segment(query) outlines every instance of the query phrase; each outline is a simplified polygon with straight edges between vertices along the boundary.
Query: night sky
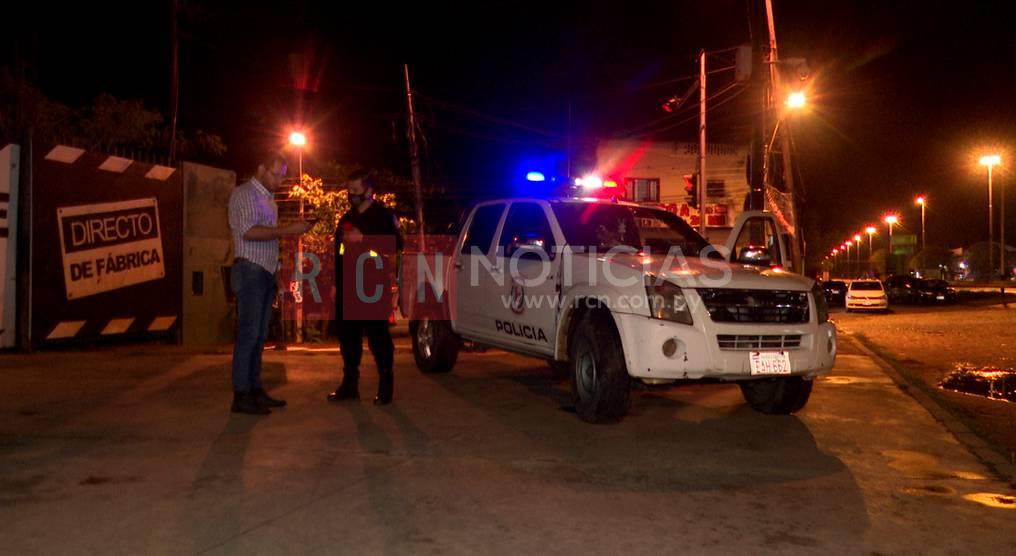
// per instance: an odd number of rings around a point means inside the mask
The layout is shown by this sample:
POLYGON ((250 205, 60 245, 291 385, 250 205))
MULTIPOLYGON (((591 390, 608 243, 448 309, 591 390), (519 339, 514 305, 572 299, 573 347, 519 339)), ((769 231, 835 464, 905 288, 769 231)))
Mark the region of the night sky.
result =
MULTIPOLYGON (((445 184, 457 197, 497 194, 524 165, 537 161, 560 161, 571 130, 574 163, 580 170, 596 140, 639 127, 651 137, 668 140, 695 140, 695 122, 673 126, 687 115, 662 121, 661 100, 688 89, 698 49, 721 50, 749 41, 745 0, 671 2, 498 3, 442 8, 421 3, 408 9, 382 2, 181 2, 181 127, 220 133, 230 150, 218 164, 243 171, 259 151, 280 140, 291 124, 302 122, 311 130, 314 149, 306 164, 312 172, 316 159, 387 167, 408 175, 401 64, 409 62, 421 117, 425 174, 429 182, 445 184)), ((842 240, 890 209, 900 210, 906 229, 919 231, 919 213, 912 200, 919 192, 929 195, 929 242, 957 246, 986 238, 986 179, 976 157, 988 147, 1016 157, 1016 104, 1013 100, 1015 40, 1005 3, 967 2, 948 9, 929 2, 829 2, 773 0, 781 57, 807 57, 812 71, 812 112, 793 121, 813 248, 826 250, 824 235, 842 240)), ((33 80, 50 98, 72 104, 87 103, 103 90, 123 98, 142 98, 151 107, 168 113, 169 67, 168 1, 20 7, 22 52, 29 52, 33 80)), ((746 141, 748 95, 741 94, 711 113, 711 141, 746 141)), ((1003 167, 995 181, 1010 189, 1008 236, 1016 239, 1016 185, 1003 167)), ((0 64, 12 63, 14 41, 7 37, 0 64)), ((729 72, 710 78, 717 91, 733 79, 729 72)), ((718 67, 730 58, 719 53, 712 62, 718 67)))

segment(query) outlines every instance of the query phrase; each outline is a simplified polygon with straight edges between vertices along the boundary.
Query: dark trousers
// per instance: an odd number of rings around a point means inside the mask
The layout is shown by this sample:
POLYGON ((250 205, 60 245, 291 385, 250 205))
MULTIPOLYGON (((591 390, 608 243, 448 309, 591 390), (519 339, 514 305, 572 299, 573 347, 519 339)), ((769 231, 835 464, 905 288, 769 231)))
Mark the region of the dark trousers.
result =
POLYGON ((352 320, 338 322, 339 341, 344 365, 344 373, 358 372, 362 356, 362 335, 366 333, 369 347, 376 363, 379 372, 391 372, 394 364, 394 345, 388 322, 383 320, 352 320))
POLYGON ((236 295, 237 309, 236 337, 232 363, 232 379, 234 392, 247 392, 262 388, 261 378, 262 354, 272 312, 272 304, 277 291, 275 277, 261 266, 246 260, 236 260, 231 271, 231 288, 236 295))

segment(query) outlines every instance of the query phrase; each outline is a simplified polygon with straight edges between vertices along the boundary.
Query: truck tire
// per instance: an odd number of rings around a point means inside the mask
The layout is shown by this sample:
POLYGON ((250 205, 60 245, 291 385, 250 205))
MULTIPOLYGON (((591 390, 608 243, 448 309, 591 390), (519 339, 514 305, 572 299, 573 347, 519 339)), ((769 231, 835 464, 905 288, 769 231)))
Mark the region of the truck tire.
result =
POLYGON ((441 373, 450 371, 456 363, 460 345, 459 337, 452 330, 447 321, 434 321, 425 319, 411 321, 409 327, 415 363, 420 370, 425 373, 441 373))
POLYGON ((630 409, 630 379, 625 362, 620 337, 610 316, 602 312, 594 312, 585 316, 577 325, 569 342, 569 360, 572 388, 572 395, 577 415, 585 421, 592 423, 609 423, 619 421, 630 409))
POLYGON ((805 380, 800 377, 785 377, 759 380, 745 381, 740 383, 742 394, 749 406, 760 413, 772 415, 786 415, 794 413, 803 408, 809 399, 813 384, 812 380, 805 380))

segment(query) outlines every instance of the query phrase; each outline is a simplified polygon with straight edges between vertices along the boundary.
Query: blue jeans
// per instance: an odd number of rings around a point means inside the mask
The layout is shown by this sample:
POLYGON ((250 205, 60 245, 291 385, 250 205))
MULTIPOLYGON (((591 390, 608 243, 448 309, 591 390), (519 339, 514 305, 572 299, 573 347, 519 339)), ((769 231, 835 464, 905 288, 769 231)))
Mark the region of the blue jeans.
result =
POLYGON ((231 272, 231 287, 236 296, 238 318, 232 364, 232 379, 234 391, 243 393, 262 388, 261 378, 262 354, 272 313, 272 304, 277 291, 277 286, 274 276, 262 267, 247 260, 237 260, 233 266, 231 272))

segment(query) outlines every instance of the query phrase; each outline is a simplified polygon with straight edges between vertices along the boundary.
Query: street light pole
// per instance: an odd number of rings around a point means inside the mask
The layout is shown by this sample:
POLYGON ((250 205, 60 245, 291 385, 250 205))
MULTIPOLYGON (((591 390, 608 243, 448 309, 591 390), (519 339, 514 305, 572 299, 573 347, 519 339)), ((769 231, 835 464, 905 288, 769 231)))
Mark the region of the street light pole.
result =
POLYGON ((1004 183, 1000 183, 1000 279, 1005 280, 1008 273, 1006 265, 1006 251, 1005 228, 1005 210, 1004 183))
MULTIPOLYGON (((993 197, 992 188, 993 166, 999 164, 1001 160, 999 155, 986 155, 981 157, 979 161, 981 165, 987 166, 988 170, 988 238, 989 266, 988 264, 989 274, 990 281, 990 274, 994 267, 993 250, 993 208, 992 201, 993 197)), ((1002 247, 1004 255, 1004 243, 1002 247)))
MULTIPOLYGON (((291 145, 297 149, 298 157, 298 185, 302 186, 303 168, 302 157, 304 148, 306 144, 306 137, 302 132, 296 131, 290 134, 289 141, 291 145)), ((294 305, 294 341, 302 344, 304 323, 303 316, 303 305, 301 300, 297 299, 294 305)), ((297 280, 297 291, 302 290, 303 278, 303 260, 304 254, 301 234, 297 238, 297 249, 294 276, 297 280)), ((303 195, 299 199, 299 219, 303 221, 305 209, 303 195)))
POLYGON ((886 272, 889 273, 893 254, 893 247, 892 243, 893 235, 893 226, 898 222, 898 218, 894 213, 886 216, 884 220, 888 226, 888 247, 886 259, 886 272))

